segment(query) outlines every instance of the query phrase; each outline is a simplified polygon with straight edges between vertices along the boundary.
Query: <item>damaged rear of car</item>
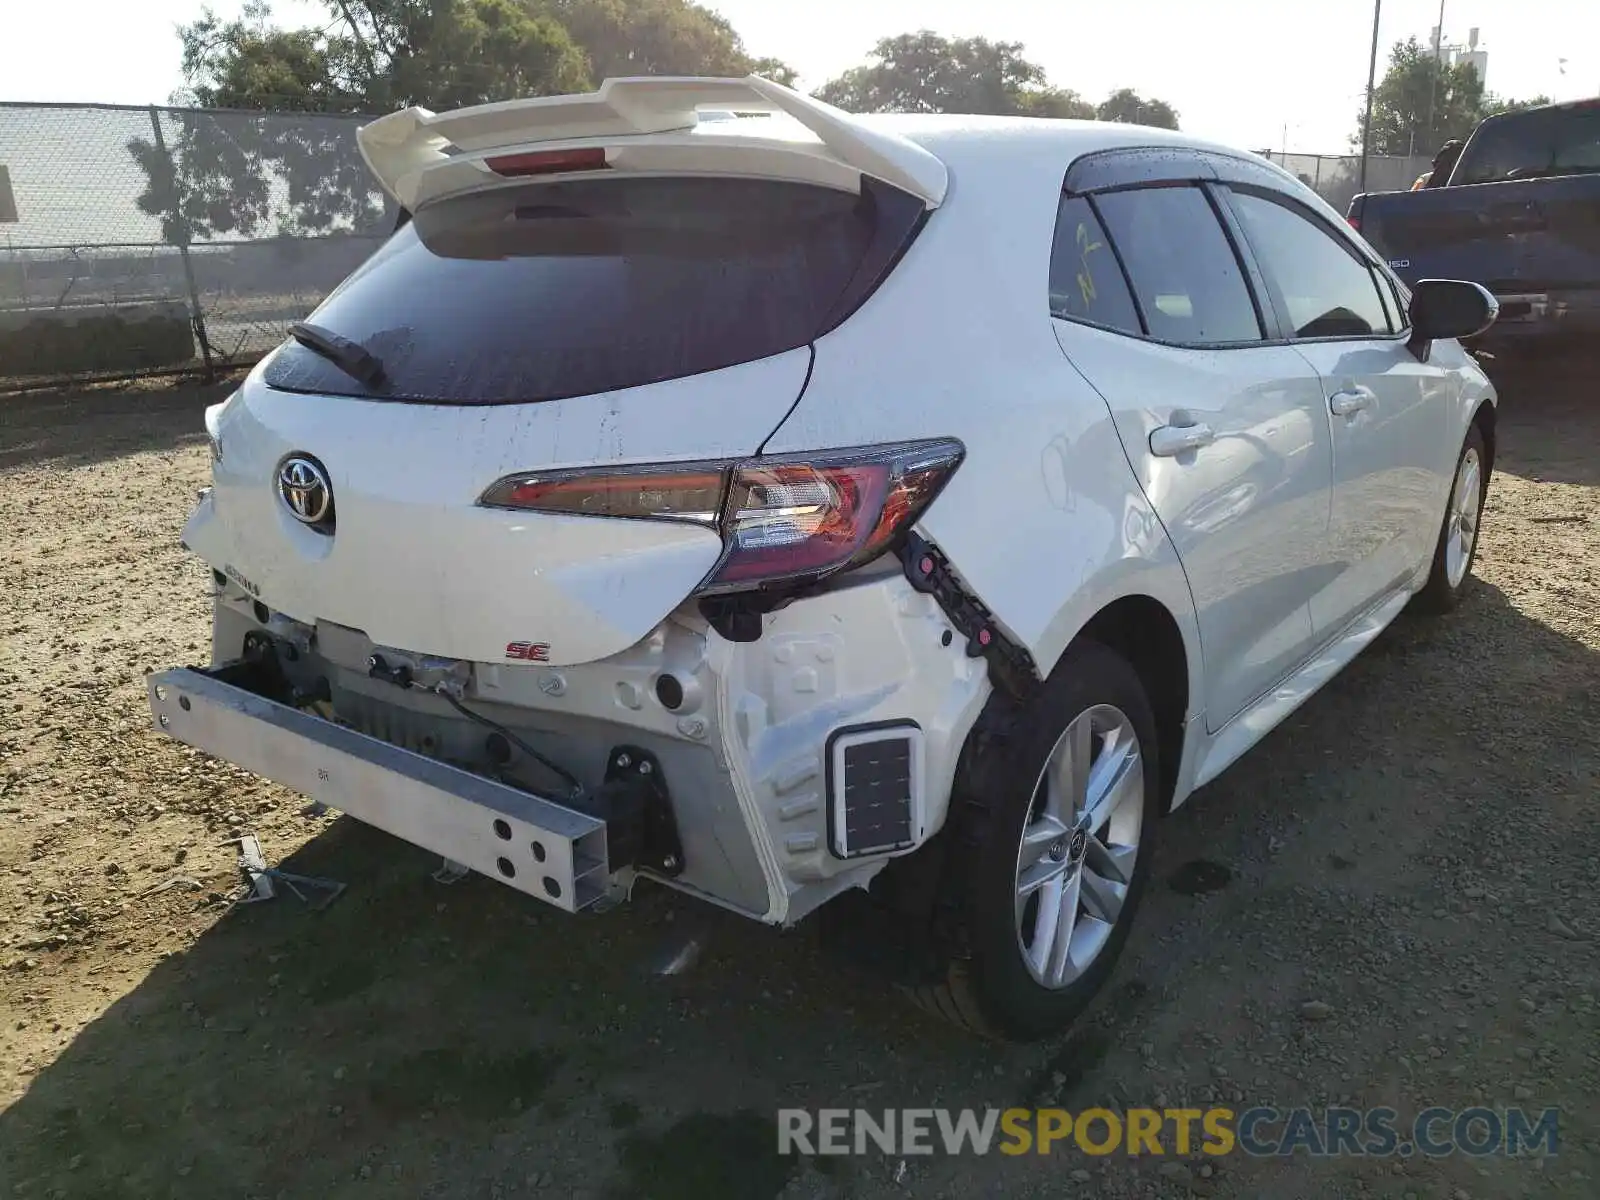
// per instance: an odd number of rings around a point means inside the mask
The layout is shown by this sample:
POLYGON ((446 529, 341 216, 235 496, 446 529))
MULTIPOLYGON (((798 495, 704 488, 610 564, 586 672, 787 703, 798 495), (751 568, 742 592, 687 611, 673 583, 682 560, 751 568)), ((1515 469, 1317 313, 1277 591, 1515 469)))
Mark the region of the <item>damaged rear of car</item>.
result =
MULTIPOLYGON (((363 154, 407 217, 388 242, 207 417, 215 478, 183 533, 215 578, 213 662, 151 677, 151 707, 159 729, 568 912, 608 907, 648 878, 774 926, 814 913, 941 1014, 982 1033, 1037 1038, 1068 1024, 1107 980, 1151 868, 1156 819, 1293 707, 1281 705, 1208 758, 1196 609, 1182 562, 1133 466, 1149 430, 1120 426, 1099 386, 1138 375, 1156 399, 1196 380, 1231 404, 1232 376, 1126 360, 1135 373, 1078 366, 1057 309, 1112 286, 1117 263, 1064 197, 1063 174, 1081 156, 1170 136, 1127 126, 976 118, 859 118, 762 80, 612 80, 594 94, 388 116, 361 131, 363 154)), ((1233 505, 1230 536, 1261 545, 1285 496, 1327 519, 1326 482, 1233 505)), ((1255 460, 1213 456, 1154 490, 1170 505, 1231 488, 1255 460)), ((1161 151, 1138 170, 1215 172, 1214 158, 1161 151)))
POLYGON ((982 670, 949 671, 937 606, 920 602, 893 555, 964 457, 958 439, 934 436, 770 456, 762 447, 801 400, 819 339, 874 294, 942 199, 943 167, 908 141, 875 135, 763 81, 612 81, 596 97, 514 103, 454 114, 399 113, 363 130, 363 152, 409 218, 207 421, 215 475, 183 537, 215 572, 213 667, 151 678, 159 728, 571 912, 623 894, 642 873, 767 922, 789 923, 927 837, 959 743, 923 733, 983 703, 982 670), (697 123, 694 110, 721 101, 775 112, 775 118, 697 123))

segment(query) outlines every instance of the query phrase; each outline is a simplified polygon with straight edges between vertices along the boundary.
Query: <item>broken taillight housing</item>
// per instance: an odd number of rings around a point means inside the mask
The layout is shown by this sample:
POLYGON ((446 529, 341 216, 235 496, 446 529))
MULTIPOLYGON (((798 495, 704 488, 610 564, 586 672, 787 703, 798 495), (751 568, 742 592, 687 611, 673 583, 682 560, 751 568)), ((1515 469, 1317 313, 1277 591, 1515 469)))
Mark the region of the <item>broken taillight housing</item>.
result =
POLYGON ((952 438, 806 454, 776 456, 715 463, 669 464, 532 473, 504 478, 484 492, 480 505, 563 515, 688 522, 719 531, 725 545, 722 557, 699 589, 700 595, 747 591, 784 584, 813 582, 872 561, 911 526, 937 495, 964 456, 964 447, 952 438))

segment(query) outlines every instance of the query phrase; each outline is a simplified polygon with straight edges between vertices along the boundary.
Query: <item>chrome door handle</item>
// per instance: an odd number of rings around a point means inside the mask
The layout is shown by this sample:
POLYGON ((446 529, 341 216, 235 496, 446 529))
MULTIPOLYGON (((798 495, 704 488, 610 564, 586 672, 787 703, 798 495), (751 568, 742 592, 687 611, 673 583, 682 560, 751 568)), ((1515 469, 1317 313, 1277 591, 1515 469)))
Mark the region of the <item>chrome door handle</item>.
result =
POLYGON ((1159 427, 1150 434, 1149 443, 1151 452, 1158 457, 1172 457, 1185 452, 1211 445, 1216 439, 1215 432, 1206 424, 1195 424, 1180 426, 1171 425, 1159 427))
POLYGON ((1374 394, 1364 387, 1336 393, 1329 398, 1330 411, 1337 416, 1352 416, 1370 407, 1375 398, 1374 394))

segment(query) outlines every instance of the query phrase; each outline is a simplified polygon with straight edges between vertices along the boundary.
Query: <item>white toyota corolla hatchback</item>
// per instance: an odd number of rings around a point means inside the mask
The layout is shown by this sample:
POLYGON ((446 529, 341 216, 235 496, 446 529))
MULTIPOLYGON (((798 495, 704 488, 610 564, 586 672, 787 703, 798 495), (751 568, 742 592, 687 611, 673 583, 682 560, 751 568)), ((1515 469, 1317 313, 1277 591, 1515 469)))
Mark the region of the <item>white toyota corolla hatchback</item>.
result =
POLYGON ((403 213, 393 237, 207 417, 215 474, 183 536, 215 577, 212 664, 151 677, 157 728, 569 912, 610 908, 644 877, 777 926, 845 897, 852 930, 934 1008, 978 1030, 1025 1039, 1062 1029, 1107 979, 1147 881, 1162 818, 1315 693, 1407 606, 1448 611, 1468 581, 1495 444, 1495 391, 1459 342, 1495 320, 1494 299, 1474 284, 1432 280, 1408 289, 1313 192, 1263 159, 1167 132, 1113 124, 956 117, 854 117, 755 77, 749 80, 617 79, 595 94, 386 116, 360 132, 365 160, 403 213))

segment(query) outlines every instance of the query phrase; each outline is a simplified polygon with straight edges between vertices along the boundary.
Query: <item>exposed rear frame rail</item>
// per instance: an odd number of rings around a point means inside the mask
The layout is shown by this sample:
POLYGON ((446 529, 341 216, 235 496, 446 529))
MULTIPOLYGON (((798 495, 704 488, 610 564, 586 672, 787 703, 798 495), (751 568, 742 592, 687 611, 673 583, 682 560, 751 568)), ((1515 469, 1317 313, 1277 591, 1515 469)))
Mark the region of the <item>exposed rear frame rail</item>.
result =
POLYGON ((323 804, 571 913, 588 909, 607 895, 610 873, 605 820, 423 756, 271 700, 228 681, 240 677, 239 664, 223 664, 211 670, 176 669, 149 676, 148 685, 153 724, 157 731, 306 795, 323 804))

